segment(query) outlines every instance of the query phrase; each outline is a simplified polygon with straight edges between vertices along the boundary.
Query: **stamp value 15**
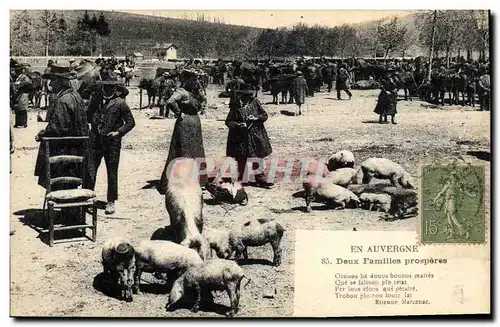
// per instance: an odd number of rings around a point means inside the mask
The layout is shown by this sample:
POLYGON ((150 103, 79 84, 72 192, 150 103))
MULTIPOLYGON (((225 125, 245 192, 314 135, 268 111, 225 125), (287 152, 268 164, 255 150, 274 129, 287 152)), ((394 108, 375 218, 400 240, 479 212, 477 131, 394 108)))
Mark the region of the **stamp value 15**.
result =
POLYGON ((477 165, 429 165, 422 167, 421 202, 420 240, 422 244, 443 243, 485 243, 485 207, 484 203, 485 167, 477 165))

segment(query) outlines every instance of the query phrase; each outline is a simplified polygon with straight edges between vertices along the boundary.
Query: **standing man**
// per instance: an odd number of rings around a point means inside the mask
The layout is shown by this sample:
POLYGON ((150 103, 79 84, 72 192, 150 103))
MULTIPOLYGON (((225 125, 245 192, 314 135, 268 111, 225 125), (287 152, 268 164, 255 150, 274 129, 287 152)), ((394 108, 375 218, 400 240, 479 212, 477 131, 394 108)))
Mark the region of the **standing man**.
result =
POLYGON ((331 63, 329 63, 324 67, 323 68, 323 73, 322 71, 323 78, 327 85, 328 91, 328 93, 330 93, 333 85, 334 77, 335 74, 334 73, 333 68, 331 63))
POLYGON ((91 123, 90 140, 90 145, 92 153, 92 170, 90 182, 87 188, 94 190, 95 186, 98 168, 103 158, 105 162, 107 171, 107 202, 105 214, 113 214, 115 211, 115 202, 118 198, 118 172, 122 137, 135 127, 135 121, 130 109, 125 99, 129 92, 117 79, 115 76, 110 76, 109 80, 98 81, 97 84, 101 86, 96 93, 97 101, 93 101, 89 109, 88 117, 91 123))
MULTIPOLYGON (((88 124, 83 101, 79 93, 73 90, 70 85, 70 79, 75 78, 69 67, 53 65, 48 73, 43 75, 43 78, 49 79, 52 90, 54 93, 54 102, 51 110, 47 112, 47 119, 48 123, 45 129, 39 132, 35 139, 38 143, 42 137, 53 137, 88 136, 88 124)), ((80 144, 73 144, 69 142, 50 142, 50 151, 52 156, 59 155, 82 155, 83 151, 80 144)), ((39 176, 38 184, 46 189, 49 181, 46 180, 46 175, 45 146, 41 144, 39 150, 35 168, 35 176, 39 176)), ((51 177, 57 177, 63 175, 67 176, 72 174, 66 166, 55 164, 51 166, 51 177)), ((90 171, 89 167, 86 167, 86 173, 90 171)))
POLYGON ((295 102, 298 106, 299 110, 299 115, 301 115, 301 105, 305 103, 305 99, 308 92, 308 88, 307 81, 304 79, 303 74, 301 71, 296 71, 296 73, 295 73, 297 77, 293 80, 292 85, 292 90, 295 101, 295 102))
POLYGON ((485 66, 481 70, 481 75, 478 81, 478 87, 480 103, 480 110, 484 111, 488 111, 490 110, 491 102, 491 86, 490 81, 489 68, 485 66))
POLYGON ((339 71, 338 71, 336 83, 337 99, 341 101, 341 91, 345 91, 349 97, 349 100, 351 100, 352 95, 350 91, 349 92, 350 79, 350 75, 348 71, 347 70, 347 64, 343 63, 340 67, 339 71))
POLYGON ((13 108, 15 112, 15 121, 14 128, 27 128, 27 111, 29 103, 29 98, 28 94, 31 83, 31 79, 27 76, 26 71, 26 67, 23 65, 15 66, 11 73, 15 79, 13 88, 14 94, 13 108))

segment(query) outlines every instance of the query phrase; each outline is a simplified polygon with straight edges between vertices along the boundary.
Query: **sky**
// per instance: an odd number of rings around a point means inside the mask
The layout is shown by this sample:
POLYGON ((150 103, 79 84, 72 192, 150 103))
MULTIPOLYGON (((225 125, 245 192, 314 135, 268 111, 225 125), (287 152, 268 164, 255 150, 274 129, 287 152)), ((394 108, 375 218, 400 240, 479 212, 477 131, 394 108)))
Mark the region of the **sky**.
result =
POLYGON ((195 19, 199 13, 203 13, 208 21, 212 21, 213 17, 217 17, 224 22, 228 24, 241 25, 265 28, 290 27, 299 22, 311 25, 317 24, 330 27, 337 26, 347 23, 353 24, 396 16, 400 17, 412 13, 412 11, 378 10, 365 11, 361 10, 352 11, 346 10, 331 11, 319 10, 315 11, 311 10, 289 11, 231 11, 227 10, 215 11, 188 11, 184 10, 172 11, 157 11, 121 10, 119 11, 137 14, 160 16, 174 18, 182 18, 191 17, 195 19))

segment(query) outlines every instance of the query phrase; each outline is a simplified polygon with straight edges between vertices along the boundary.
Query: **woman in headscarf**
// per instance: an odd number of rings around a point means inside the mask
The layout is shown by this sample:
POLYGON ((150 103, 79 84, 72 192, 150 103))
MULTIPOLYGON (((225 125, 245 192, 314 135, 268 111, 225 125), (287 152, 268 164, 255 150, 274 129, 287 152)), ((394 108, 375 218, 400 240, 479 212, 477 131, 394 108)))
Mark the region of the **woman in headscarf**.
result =
POLYGON ((374 112, 379 115, 379 123, 387 123, 387 116, 390 115, 391 117, 392 124, 396 124, 395 120, 395 116, 397 112, 396 105, 397 107, 397 97, 398 91, 397 86, 394 80, 391 75, 392 69, 388 68, 386 72, 386 75, 381 82, 381 91, 379 95, 377 104, 374 112))
MULTIPOLYGON (((264 124, 268 117, 261 104, 254 96, 254 91, 249 88, 237 91, 234 100, 230 102, 230 110, 225 122, 227 127, 229 128, 227 144, 226 155, 235 159, 238 166, 238 181, 248 182, 248 176, 244 176, 245 169, 247 164, 247 159, 252 158, 262 159, 268 156, 272 153, 272 148, 264 124)), ((274 184, 266 182, 264 174, 261 173, 256 176, 256 182, 257 186, 270 187, 274 184)), ((259 162, 253 161, 253 170, 258 169, 259 162)))
MULTIPOLYGON (((157 188, 160 194, 165 194, 169 173, 168 166, 175 158, 199 158, 204 161, 205 155, 201 126, 201 122, 197 112, 204 112, 206 102, 206 98, 202 93, 200 84, 194 71, 184 70, 181 74, 181 86, 174 89, 173 93, 166 102, 166 106, 172 111, 177 119, 174 128, 170 144, 169 152, 161 178, 160 182, 157 188)), ((206 174, 200 174, 200 184, 204 186, 207 179, 206 174)), ((200 164, 200 170, 204 166, 200 164)))

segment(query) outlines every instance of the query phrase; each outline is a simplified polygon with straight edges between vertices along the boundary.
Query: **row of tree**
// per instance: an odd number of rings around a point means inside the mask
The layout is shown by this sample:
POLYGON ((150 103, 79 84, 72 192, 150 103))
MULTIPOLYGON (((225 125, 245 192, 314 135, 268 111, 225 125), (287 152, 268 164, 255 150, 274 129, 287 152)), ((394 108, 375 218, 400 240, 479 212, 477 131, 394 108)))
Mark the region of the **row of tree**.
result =
POLYGON ((470 55, 472 51, 478 51, 483 59, 489 48, 488 11, 455 10, 437 11, 435 25, 433 19, 434 11, 424 11, 403 20, 396 18, 378 21, 360 26, 344 25, 331 28, 317 25, 310 26, 300 23, 290 28, 264 29, 207 22, 203 19, 193 20, 168 19, 112 12, 90 16, 87 12, 68 23, 62 11, 58 13, 45 10, 35 18, 29 11, 15 12, 11 17, 11 55, 44 55, 47 51, 49 55, 92 55, 99 53, 110 55, 112 51, 122 55, 136 50, 148 54, 151 45, 160 42, 173 42, 179 47, 178 55, 182 57, 214 57, 231 58, 258 57, 262 58, 300 56, 335 56, 346 58, 361 56, 373 56, 382 57, 424 54, 430 46, 433 23, 435 26, 434 51, 436 55, 440 53, 449 57, 453 55, 470 55))
POLYGON ((27 56, 39 56, 43 54, 47 56, 76 55, 92 55, 97 51, 102 51, 102 45, 101 38, 110 35, 111 31, 108 23, 103 13, 97 17, 93 14, 92 19, 86 11, 80 19, 73 26, 69 26, 63 12, 59 14, 54 11, 45 10, 38 12, 34 16, 32 11, 24 10, 23 11, 12 13, 10 23, 10 51, 12 55, 27 56))

